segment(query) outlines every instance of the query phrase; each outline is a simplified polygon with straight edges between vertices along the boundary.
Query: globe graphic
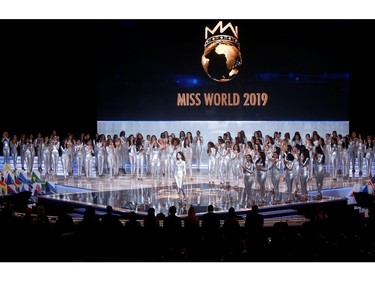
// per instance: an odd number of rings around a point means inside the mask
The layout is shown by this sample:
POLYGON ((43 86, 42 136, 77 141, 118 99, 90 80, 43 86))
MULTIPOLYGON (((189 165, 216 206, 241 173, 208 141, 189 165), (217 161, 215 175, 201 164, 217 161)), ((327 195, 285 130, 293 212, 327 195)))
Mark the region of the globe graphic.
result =
POLYGON ((214 80, 220 82, 226 82, 232 80, 238 73, 240 69, 242 63, 242 59, 240 51, 236 45, 230 42, 226 41, 216 41, 207 46, 202 57, 202 65, 207 75, 214 80))

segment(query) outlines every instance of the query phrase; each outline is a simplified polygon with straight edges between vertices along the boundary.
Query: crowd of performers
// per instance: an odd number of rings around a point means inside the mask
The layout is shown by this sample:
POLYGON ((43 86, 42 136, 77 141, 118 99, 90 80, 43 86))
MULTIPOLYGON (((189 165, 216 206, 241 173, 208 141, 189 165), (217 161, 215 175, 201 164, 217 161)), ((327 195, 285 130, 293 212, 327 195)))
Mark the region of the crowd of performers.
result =
POLYGON ((208 164, 208 182, 212 185, 216 183, 223 187, 244 187, 244 205, 251 205, 253 201, 252 189, 259 190, 260 201, 259 205, 263 205, 266 191, 266 182, 270 183, 270 190, 274 195, 273 204, 281 203, 280 182, 285 180, 286 190, 286 203, 298 200, 307 201, 307 182, 315 178, 317 189, 316 199, 322 199, 323 178, 329 176, 335 182, 339 174, 345 178, 349 177, 351 167, 353 177, 357 166, 359 170, 359 176, 363 176, 363 168, 368 177, 372 176, 371 166, 374 160, 374 140, 372 136, 363 137, 355 132, 343 136, 334 131, 322 137, 315 131, 302 137, 297 130, 292 137, 289 132, 263 136, 262 131, 257 131, 248 139, 242 130, 233 138, 230 132, 226 132, 215 140, 210 140, 205 143, 199 129, 194 133, 181 131, 178 135, 164 131, 159 136, 147 135, 145 139, 141 133, 126 135, 124 131, 114 135, 97 134, 93 139, 89 134, 81 134, 77 139, 71 133, 61 139, 54 130, 50 136, 43 137, 39 132, 36 138, 31 135, 22 134, 19 139, 16 134, 10 138, 8 132, 3 132, 2 141, 2 152, 5 163, 12 165, 14 169, 21 168, 30 174, 34 168, 34 158, 37 157, 37 169, 42 173, 56 176, 60 162, 65 178, 73 175, 91 177, 93 169, 100 178, 107 174, 110 179, 128 173, 135 179, 142 181, 145 175, 155 183, 172 180, 181 195, 186 197, 182 187, 184 179, 193 179, 192 163, 195 163, 197 173, 201 168, 202 155, 206 153, 208 164), (20 157, 21 167, 17 167, 17 158, 20 157))
POLYGON ((82 134, 76 139, 72 133, 61 139, 55 130, 50 135, 43 137, 40 132, 35 139, 32 134, 27 137, 25 133, 19 137, 14 134, 10 140, 9 132, 3 132, 2 143, 2 152, 4 163, 12 165, 14 170, 20 168, 30 174, 36 168, 34 159, 37 159, 38 171, 46 175, 56 175, 60 164, 65 178, 73 175, 91 177, 93 168, 97 176, 101 177, 106 174, 111 178, 119 176, 120 171, 124 174, 129 173, 139 180, 143 180, 145 174, 155 180, 161 181, 162 177, 174 175, 178 151, 182 151, 186 160, 188 174, 192 179, 192 159, 196 162, 197 171, 200 171, 203 148, 203 138, 198 130, 194 136, 189 132, 185 135, 183 131, 177 138, 174 133, 162 132, 159 137, 149 135, 145 138, 139 133, 126 136, 124 130, 118 135, 110 135, 98 134, 93 138, 88 134, 82 134), (20 157, 20 164, 17 163, 20 157))

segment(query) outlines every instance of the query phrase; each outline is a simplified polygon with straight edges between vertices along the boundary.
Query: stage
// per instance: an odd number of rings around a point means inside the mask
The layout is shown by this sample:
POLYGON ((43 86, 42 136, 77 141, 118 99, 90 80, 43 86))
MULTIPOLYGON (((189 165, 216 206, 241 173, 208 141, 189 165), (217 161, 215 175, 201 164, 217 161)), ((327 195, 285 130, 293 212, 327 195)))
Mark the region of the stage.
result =
MULTIPOLYGON (((71 206, 77 216, 83 213, 86 206, 92 204, 100 215, 105 212, 105 208, 109 205, 113 207, 115 213, 119 215, 125 215, 131 211, 135 211, 140 218, 146 215, 149 208, 154 207, 156 214, 161 213, 167 216, 169 207, 176 206, 179 216, 185 216, 190 205, 195 208, 197 216, 207 212, 207 205, 213 205, 216 212, 225 216, 229 208, 233 207, 238 215, 245 214, 251 209, 250 205, 243 203, 244 189, 243 179, 240 179, 239 187, 220 185, 218 178, 213 185, 208 183, 207 168, 203 167, 198 171, 193 168, 193 177, 184 183, 184 190, 186 194, 186 200, 180 200, 172 178, 163 176, 161 181, 154 182, 150 176, 144 176, 141 181, 127 173, 120 172, 119 176, 110 179, 108 175, 89 178, 82 176, 70 176, 66 178, 62 176, 46 176, 45 180, 54 184, 58 194, 38 196, 38 203, 45 205, 51 209, 58 209, 61 204, 71 206)), ((284 178, 280 180, 281 203, 277 204, 273 203, 274 196, 271 181, 267 179, 265 201, 263 207, 260 203, 259 186, 255 184, 252 191, 253 203, 260 206, 259 210, 267 217, 290 217, 301 216, 301 209, 313 209, 320 205, 341 202, 347 205, 349 196, 353 186, 366 184, 370 179, 366 177, 360 177, 356 175, 346 178, 339 176, 335 182, 327 174, 324 180, 323 191, 323 198, 319 200, 315 199, 316 189, 316 183, 315 178, 308 182, 308 201, 295 200, 286 204, 286 188, 284 178)))

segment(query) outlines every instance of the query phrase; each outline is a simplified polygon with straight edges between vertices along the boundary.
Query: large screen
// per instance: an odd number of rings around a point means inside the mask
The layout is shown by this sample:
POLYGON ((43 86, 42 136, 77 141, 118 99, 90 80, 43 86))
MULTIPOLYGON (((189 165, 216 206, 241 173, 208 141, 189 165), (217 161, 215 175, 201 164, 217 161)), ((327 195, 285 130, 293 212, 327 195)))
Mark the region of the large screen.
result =
POLYGON ((6 20, 0 21, 4 44, 0 45, 1 77, 0 90, 4 97, 3 117, 3 131, 49 134, 55 128, 62 134, 69 132, 95 132, 111 134, 126 130, 130 133, 156 133, 168 129, 176 133, 181 129, 194 131, 199 128, 210 140, 226 130, 244 129, 249 134, 256 129, 272 134, 274 130, 310 132, 315 129, 323 134, 335 129, 344 134, 348 133, 350 121, 357 120, 357 125, 362 123, 366 112, 356 113, 365 102, 362 96, 372 88, 372 72, 363 70, 363 64, 371 66, 373 46, 370 41, 374 21, 336 20, 255 20, 223 19, 212 20, 142 19, 126 19, 122 20, 6 20), (14 127, 13 116, 22 116, 23 120, 14 127), (51 120, 52 125, 44 120, 51 120))
POLYGON ((348 42, 351 21, 343 20, 202 20, 105 20, 95 21, 97 114, 98 121, 215 121, 219 120, 234 121, 286 121, 290 120, 309 121, 349 121, 350 44, 348 42))

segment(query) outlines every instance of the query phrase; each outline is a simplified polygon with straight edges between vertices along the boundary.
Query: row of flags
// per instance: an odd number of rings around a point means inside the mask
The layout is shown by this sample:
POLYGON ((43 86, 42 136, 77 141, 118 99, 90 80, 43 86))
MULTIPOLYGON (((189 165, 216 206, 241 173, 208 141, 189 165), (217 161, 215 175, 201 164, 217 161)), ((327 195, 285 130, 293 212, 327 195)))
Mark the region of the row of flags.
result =
POLYGON ((33 171, 29 180, 26 174, 23 170, 19 169, 13 172, 8 164, 4 164, 3 171, 4 172, 0 171, 0 195, 10 195, 26 191, 30 191, 32 196, 44 195, 57 193, 56 189, 54 185, 48 181, 42 181, 39 171, 33 171))

